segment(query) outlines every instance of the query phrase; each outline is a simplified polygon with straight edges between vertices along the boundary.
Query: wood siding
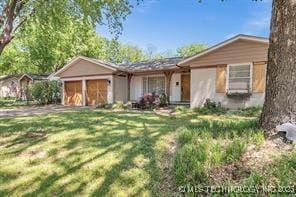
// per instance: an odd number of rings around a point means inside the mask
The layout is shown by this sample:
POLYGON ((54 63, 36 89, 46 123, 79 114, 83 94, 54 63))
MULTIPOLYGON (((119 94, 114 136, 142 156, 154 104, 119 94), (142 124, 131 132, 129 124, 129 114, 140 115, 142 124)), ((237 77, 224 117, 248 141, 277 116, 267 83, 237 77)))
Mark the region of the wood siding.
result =
POLYGON ((202 56, 188 63, 191 67, 198 67, 210 65, 232 64, 239 63, 245 63, 252 62, 265 61, 267 60, 268 44, 254 42, 254 41, 253 41, 238 40, 234 42, 202 56))
POLYGON ((70 77, 87 76, 92 76, 96 75, 109 74, 113 72, 113 71, 109 69, 91 62, 89 62, 85 60, 81 60, 71 66, 66 70, 59 74, 58 76, 62 78, 70 77))
POLYGON ((92 106, 94 106, 107 103, 107 80, 103 79, 100 79, 96 80, 90 80, 86 81, 87 95, 86 94, 87 101, 87 105, 92 106))
POLYGON ((64 91, 64 104, 66 105, 81 106, 82 104, 82 81, 67 81, 69 82, 65 82, 64 91))
POLYGON ((183 74, 185 75, 181 75, 181 101, 190 101, 190 75, 188 74, 183 74))
POLYGON ((254 62, 253 65, 253 92, 256 93, 263 93, 265 90, 265 83, 266 79, 265 75, 266 71, 265 72, 266 67, 266 63, 264 62, 254 62))
POLYGON ((225 93, 226 91, 226 81, 227 69, 227 65, 219 65, 218 67, 217 65, 216 72, 216 93, 225 93))
POLYGON ((121 101, 122 102, 127 102, 128 100, 128 81, 127 76, 123 77, 124 76, 114 76, 114 98, 115 102, 121 101))

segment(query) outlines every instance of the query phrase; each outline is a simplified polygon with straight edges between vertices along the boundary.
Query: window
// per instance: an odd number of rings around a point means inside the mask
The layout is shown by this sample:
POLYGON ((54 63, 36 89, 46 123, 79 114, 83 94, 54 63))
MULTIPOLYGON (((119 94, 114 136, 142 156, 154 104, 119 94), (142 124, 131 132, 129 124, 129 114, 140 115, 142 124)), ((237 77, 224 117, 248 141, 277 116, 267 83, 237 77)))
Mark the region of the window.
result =
POLYGON ((154 77, 143 77, 143 93, 153 93, 153 92, 157 94, 161 94, 165 93, 165 77, 161 76, 158 76, 154 77))
POLYGON ((251 64, 239 64, 235 65, 228 65, 228 86, 227 91, 231 93, 235 92, 238 93, 247 93, 251 91, 251 64))

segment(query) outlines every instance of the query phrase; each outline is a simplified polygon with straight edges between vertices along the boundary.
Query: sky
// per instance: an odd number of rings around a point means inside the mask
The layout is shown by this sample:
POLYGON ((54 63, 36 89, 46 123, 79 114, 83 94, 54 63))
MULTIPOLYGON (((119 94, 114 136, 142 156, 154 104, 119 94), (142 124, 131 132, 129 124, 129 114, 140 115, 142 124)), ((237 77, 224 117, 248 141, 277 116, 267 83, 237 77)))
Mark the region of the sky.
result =
MULTIPOLYGON (((147 47, 155 46, 160 53, 167 52, 174 52, 179 47, 192 43, 202 43, 211 46, 238 34, 244 34, 267 37, 269 36, 269 31, 271 12, 271 0, 261 0, 257 1, 249 0, 226 0, 222 2, 219 0, 202 0, 202 3, 198 3, 198 0, 145 0, 140 5, 133 8, 132 12, 123 23, 123 31, 118 40, 123 43, 135 45, 145 50, 147 47)), ((110 39, 115 37, 111 34, 106 26, 98 26, 96 30, 101 35, 110 39)))

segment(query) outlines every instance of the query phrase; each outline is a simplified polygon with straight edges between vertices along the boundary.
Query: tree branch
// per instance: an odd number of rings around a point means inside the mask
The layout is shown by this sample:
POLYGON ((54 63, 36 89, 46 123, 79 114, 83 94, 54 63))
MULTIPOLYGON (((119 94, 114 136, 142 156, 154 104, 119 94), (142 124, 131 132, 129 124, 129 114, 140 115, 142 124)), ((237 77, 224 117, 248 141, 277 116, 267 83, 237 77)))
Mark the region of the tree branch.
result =
POLYGON ((13 24, 16 16, 15 15, 15 11, 18 1, 19 0, 11 0, 10 3, 7 3, 2 15, 5 22, 3 22, 3 24, 4 26, 0 36, 0 56, 4 48, 11 40, 11 34, 13 30, 13 24), (6 21, 5 19, 6 17, 6 21))
POLYGON ((35 14, 36 9, 34 9, 36 8, 32 9, 32 11, 26 16, 17 24, 15 26, 13 30, 12 31, 12 37, 14 37, 17 30, 31 17, 35 14))

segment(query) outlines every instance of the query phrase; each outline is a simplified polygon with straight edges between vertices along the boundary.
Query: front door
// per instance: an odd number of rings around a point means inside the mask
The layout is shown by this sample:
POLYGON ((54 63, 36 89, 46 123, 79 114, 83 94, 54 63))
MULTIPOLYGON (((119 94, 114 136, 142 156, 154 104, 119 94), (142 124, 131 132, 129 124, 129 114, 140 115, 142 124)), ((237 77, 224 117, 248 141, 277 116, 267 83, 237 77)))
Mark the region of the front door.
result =
POLYGON ((185 75, 181 75, 181 100, 184 101, 190 101, 190 74, 183 74, 185 75))

